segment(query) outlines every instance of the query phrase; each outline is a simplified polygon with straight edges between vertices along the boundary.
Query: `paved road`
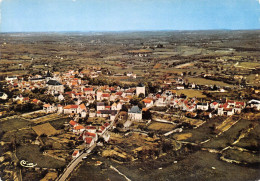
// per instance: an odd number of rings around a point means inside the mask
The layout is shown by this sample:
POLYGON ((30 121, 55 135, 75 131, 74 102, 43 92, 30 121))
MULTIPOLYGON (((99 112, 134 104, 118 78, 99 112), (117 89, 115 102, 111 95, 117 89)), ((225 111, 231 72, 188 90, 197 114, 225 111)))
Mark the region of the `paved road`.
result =
MULTIPOLYGON (((83 152, 76 158, 70 162, 64 170, 62 174, 55 180, 57 181, 64 181, 68 178, 71 173, 75 168, 82 160, 83 157, 87 157, 96 146, 96 141, 95 144, 89 148, 84 152, 83 152)), ((115 119, 114 121, 112 121, 110 125, 109 125, 107 129, 101 136, 102 136, 111 128, 114 123, 115 119)))
POLYGON ((96 146, 96 143, 88 149, 87 148, 86 152, 83 152, 76 158, 69 163, 63 172, 56 180, 59 181, 65 181, 78 164, 81 162, 83 157, 87 157, 90 153, 96 146))

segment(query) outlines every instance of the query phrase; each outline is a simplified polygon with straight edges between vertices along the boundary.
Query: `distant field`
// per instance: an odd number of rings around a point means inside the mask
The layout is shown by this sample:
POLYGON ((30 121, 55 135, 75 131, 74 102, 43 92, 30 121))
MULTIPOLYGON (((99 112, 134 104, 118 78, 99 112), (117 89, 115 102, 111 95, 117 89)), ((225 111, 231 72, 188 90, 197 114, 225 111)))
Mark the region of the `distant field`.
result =
POLYGON ((203 96, 202 91, 198 90, 189 89, 186 89, 182 90, 177 90, 177 94, 179 95, 182 94, 186 95, 186 96, 191 98, 195 97, 200 98, 204 98, 207 96, 205 95, 204 94, 203 96))
POLYGON ((200 85, 211 85, 224 86, 228 86, 232 87, 234 86, 220 81, 216 81, 202 78, 187 78, 190 83, 194 83, 200 85))
POLYGON ((246 68, 254 68, 258 66, 260 66, 260 63, 256 62, 242 62, 238 65, 246 68))

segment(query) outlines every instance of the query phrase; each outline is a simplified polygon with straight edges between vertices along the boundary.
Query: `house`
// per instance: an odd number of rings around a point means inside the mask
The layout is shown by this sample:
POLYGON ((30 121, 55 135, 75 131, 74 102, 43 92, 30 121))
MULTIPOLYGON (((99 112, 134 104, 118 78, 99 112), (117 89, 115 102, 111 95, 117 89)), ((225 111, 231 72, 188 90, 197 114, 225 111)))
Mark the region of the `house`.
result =
POLYGON ((73 129, 74 127, 80 125, 78 123, 72 120, 69 122, 69 124, 73 129))
POLYGON ((142 110, 137 106, 133 106, 128 113, 128 118, 132 120, 138 121, 142 120, 142 110))
POLYGON ((95 142, 93 138, 91 137, 86 137, 84 140, 85 144, 89 147, 93 146, 95 142))
POLYGON ((101 97, 103 93, 101 90, 98 90, 96 96, 97 98, 96 99, 97 101, 101 101, 101 97))
POLYGON ((58 114, 62 114, 63 112, 63 106, 59 104, 57 107, 57 112, 58 114))
POLYGON ((95 93, 94 89, 92 88, 83 88, 83 92, 87 95, 91 95, 90 94, 94 95, 95 93))
POLYGON ((101 110, 97 111, 97 117, 104 117, 105 118, 111 116, 112 114, 115 115, 117 114, 117 110, 101 110))
POLYGON ((75 149, 72 155, 73 160, 74 159, 78 157, 80 154, 79 150, 76 149, 76 151, 75 149))
POLYGON ((155 100, 155 105, 159 107, 162 107, 167 105, 166 98, 161 96, 158 94, 155 96, 159 99, 156 101, 155 100))
POLYGON ((101 100, 110 100, 110 94, 108 93, 103 93, 101 96, 101 100))
POLYGON ((35 104, 39 104, 41 101, 37 99, 33 99, 31 102, 35 104))
POLYGON ((91 118, 96 116, 96 112, 94 108, 92 109, 90 109, 89 112, 89 117, 91 118))
POLYGON ((231 108, 227 106, 229 105, 225 104, 222 104, 224 105, 220 105, 218 108, 218 115, 223 116, 223 115, 228 116, 232 116, 234 114, 234 110, 231 106, 231 108))
POLYGON ((64 114, 66 114, 77 113, 78 107, 78 105, 68 105, 63 108, 64 110, 64 114))
POLYGON ((13 82, 13 81, 17 80, 17 76, 8 76, 4 79, 8 82, 13 82))
POLYGON ((6 93, 2 92, 0 92, 0 99, 5 100, 9 97, 8 96, 6 93))
POLYGON ((235 101, 231 100, 228 100, 227 103, 229 107, 235 107, 235 101))
POLYGON ((178 90, 183 90, 184 88, 184 86, 182 85, 177 85, 176 88, 178 90))
POLYGON ((106 129, 106 127, 104 126, 99 126, 98 132, 97 130, 99 136, 103 135, 105 133, 106 129))
POLYGON ((217 102, 213 102, 210 104, 210 108, 216 110, 218 109, 219 103, 217 102))
POLYGON ((48 104, 44 104, 43 106, 43 110, 47 113, 52 113, 56 111, 57 111, 57 107, 53 105, 48 104))
POLYGON ((80 117, 85 118, 87 114, 87 109, 85 105, 86 104, 80 104, 77 109, 77 113, 81 114, 80 115, 80 117))
POLYGON ((84 130, 85 132, 85 127, 84 127, 81 125, 76 125, 78 126, 74 126, 73 131, 73 133, 77 134, 81 134, 84 130))
POLYGON ((112 93, 110 96, 110 101, 116 101, 116 99, 117 97, 115 93, 112 93))
POLYGON ((260 110, 260 101, 258 100, 250 100, 248 103, 248 104, 251 108, 255 108, 256 110, 260 110))
POLYGON ((22 103, 23 99, 23 97, 20 93, 20 95, 18 95, 12 99, 14 100, 12 101, 21 101, 22 103))
POLYGON ((85 128, 87 132, 96 133, 96 127, 94 126, 86 126, 85 128))
POLYGON ((82 133, 83 140, 85 140, 86 137, 92 137, 94 140, 95 141, 99 140, 98 139, 98 137, 96 133, 93 133, 85 131, 85 132, 82 133))
POLYGON ((97 102, 97 111, 101 110, 105 110, 105 103, 103 102, 97 102))
POLYGON ((153 100, 151 99, 144 99, 141 101, 143 101, 146 107, 150 107, 153 106, 153 100))
POLYGON ((196 108, 198 110, 200 110, 207 111, 209 107, 209 104, 207 103, 197 103, 196 108))

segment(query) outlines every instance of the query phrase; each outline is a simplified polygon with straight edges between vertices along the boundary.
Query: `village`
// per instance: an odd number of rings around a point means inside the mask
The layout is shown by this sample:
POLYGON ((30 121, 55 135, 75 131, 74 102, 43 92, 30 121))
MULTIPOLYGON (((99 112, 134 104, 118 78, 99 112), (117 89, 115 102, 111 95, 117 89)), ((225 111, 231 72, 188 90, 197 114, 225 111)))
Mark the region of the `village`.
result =
POLYGON ((259 176, 259 134, 260 104, 259 52, 257 46, 258 31, 240 31, 172 32, 161 32, 112 33, 82 34, 74 33, 48 34, 1 34, 0 93, 0 176, 2 180, 125 180, 152 180, 214 180, 220 176, 220 180, 256 180, 259 176))
MULTIPOLYGON (((260 101, 254 99, 247 101, 224 98, 216 100, 210 100, 206 97, 190 97, 178 91, 185 90, 197 91, 199 86, 194 83, 188 86, 185 83, 183 77, 179 76, 170 83, 167 87, 160 88, 154 93, 147 91, 148 87, 141 83, 138 83, 132 86, 108 85, 91 85, 86 77, 94 79, 100 75, 100 72, 93 69, 86 74, 82 71, 72 70, 63 73, 47 71, 45 76, 39 75, 30 76, 25 79, 20 76, 9 76, 5 78, 5 84, 3 88, 6 90, 18 90, 11 99, 7 94, 11 92, 1 92, 1 99, 5 101, 5 104, 17 104, 23 114, 19 117, 28 118, 28 114, 33 108, 35 113, 29 113, 30 117, 36 125, 31 128, 38 135, 34 142, 39 145, 46 145, 46 135, 54 140, 62 139, 66 143, 66 136, 62 137, 67 134, 74 140, 70 147, 73 151, 70 158, 65 156, 59 156, 65 152, 57 153, 52 152, 44 147, 43 155, 49 155, 55 158, 74 162, 81 155, 80 159, 87 157, 81 157, 85 153, 89 154, 96 145, 101 147, 110 141, 111 132, 118 131, 122 133, 129 132, 148 132, 142 125, 151 126, 156 122, 159 123, 156 127, 156 134, 168 136, 174 133, 180 134, 185 129, 184 125, 195 129, 201 126, 211 119, 222 117, 226 119, 229 117, 236 116, 246 111, 260 111, 260 101), (61 123, 66 131, 56 130, 48 121, 54 120, 61 117, 66 117, 65 121, 61 123), (39 97, 36 93, 41 91, 48 97, 39 97), (165 129, 164 124, 169 124, 169 129, 165 129)), ((237 122, 232 119, 226 123, 215 124, 213 130, 217 130, 218 134, 227 130, 237 122)), ((211 89, 217 92, 226 92, 225 87, 210 87, 205 87, 206 90, 211 89)), ((117 157, 125 157, 117 153, 113 154, 117 157)), ((182 140, 181 135, 178 135, 176 140, 182 140)), ((9 111, 1 111, 2 116, 9 111)), ((31 167, 37 167, 36 165, 31 164, 31 167)), ((185 134, 189 139, 190 135, 185 134)))

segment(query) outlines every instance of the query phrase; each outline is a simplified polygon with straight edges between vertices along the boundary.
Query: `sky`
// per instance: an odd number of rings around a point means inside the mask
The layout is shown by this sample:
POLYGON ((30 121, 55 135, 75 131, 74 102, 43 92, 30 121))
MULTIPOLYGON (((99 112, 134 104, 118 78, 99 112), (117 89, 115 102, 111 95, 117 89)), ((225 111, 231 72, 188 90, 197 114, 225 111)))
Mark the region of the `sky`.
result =
POLYGON ((260 0, 0 0, 0 32, 38 32, 71 31, 130 31, 141 30, 145 31, 150 30, 200 30, 223 29, 239 30, 244 29, 260 29, 260 0))

